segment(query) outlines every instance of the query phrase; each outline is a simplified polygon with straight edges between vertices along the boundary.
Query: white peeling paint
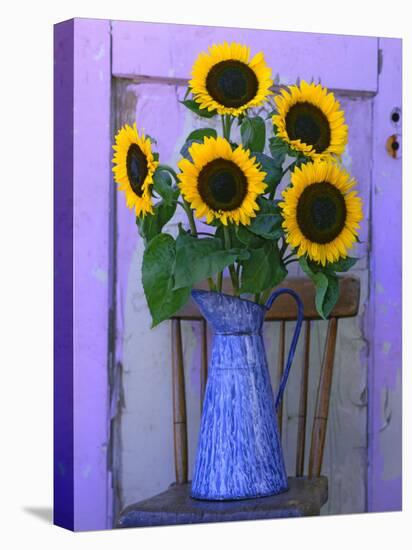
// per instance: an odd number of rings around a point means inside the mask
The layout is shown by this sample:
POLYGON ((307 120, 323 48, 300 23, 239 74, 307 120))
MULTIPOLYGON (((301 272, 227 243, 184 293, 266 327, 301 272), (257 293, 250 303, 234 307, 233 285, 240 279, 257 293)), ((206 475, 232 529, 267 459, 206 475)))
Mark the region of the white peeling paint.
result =
POLYGON ((384 354, 388 354, 390 351, 392 346, 391 342, 387 341, 384 341, 382 345, 382 350, 384 354))
POLYGON ((108 277, 107 271, 104 270, 100 268, 95 268, 92 273, 93 277, 96 278, 99 282, 103 283, 107 283, 108 277))
POLYGON ((91 466, 90 465, 86 465, 86 466, 82 468, 82 475, 84 478, 88 478, 90 474, 91 470, 91 466))
POLYGON ((398 441, 402 441, 402 420, 402 400, 398 398, 402 394, 401 387, 401 369, 398 369, 396 377, 396 383, 394 388, 388 390, 387 402, 390 409, 390 421, 391 429, 381 432, 380 437, 380 451, 383 457, 383 464, 382 479, 386 481, 399 479, 399 474, 402 470, 402 455, 398 452, 394 452, 393 445, 389 444, 389 440, 393 437, 394 430, 398 441))
POLYGON ((376 286, 376 290, 378 294, 382 294, 386 291, 385 290, 382 284, 378 282, 377 282, 376 286))
POLYGON ((103 58, 105 51, 104 45, 102 44, 101 44, 98 52, 93 57, 94 60, 97 61, 101 60, 103 58))

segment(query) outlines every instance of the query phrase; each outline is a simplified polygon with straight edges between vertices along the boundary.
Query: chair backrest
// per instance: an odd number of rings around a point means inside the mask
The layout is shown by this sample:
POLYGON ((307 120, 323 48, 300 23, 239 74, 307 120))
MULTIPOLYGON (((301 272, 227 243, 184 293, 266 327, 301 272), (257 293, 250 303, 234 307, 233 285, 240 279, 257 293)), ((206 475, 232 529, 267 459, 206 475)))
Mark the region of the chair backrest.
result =
MULTIPOLYGON (((319 477, 321 472, 327 425, 338 324, 338 319, 357 315, 359 306, 360 286, 359 280, 352 276, 344 276, 339 281, 340 289, 339 300, 330 314, 319 380, 312 426, 308 473, 309 477, 319 477)), ((200 401, 202 405, 207 376, 208 356, 208 346, 207 325, 197 306, 192 300, 172 318, 172 363, 174 448, 176 483, 180 484, 188 482, 188 458, 187 419, 181 321, 199 321, 201 325, 201 361, 200 370, 201 390, 200 401)), ((303 302, 305 323, 304 329, 303 364, 301 375, 298 420, 296 460, 296 477, 304 476, 305 444, 307 425, 308 393, 311 323, 321 319, 315 308, 315 289, 313 283, 307 278, 287 278, 281 283, 282 288, 291 288, 299 294, 303 302)), ((296 303, 287 295, 282 295, 274 303, 266 315, 265 322, 280 322, 278 356, 277 366, 280 377, 282 373, 285 361, 285 342, 286 322, 296 320, 296 303)), ((283 405, 278 410, 279 429, 282 430, 283 405)), ((223 289, 228 288, 229 282, 225 280, 223 289)))

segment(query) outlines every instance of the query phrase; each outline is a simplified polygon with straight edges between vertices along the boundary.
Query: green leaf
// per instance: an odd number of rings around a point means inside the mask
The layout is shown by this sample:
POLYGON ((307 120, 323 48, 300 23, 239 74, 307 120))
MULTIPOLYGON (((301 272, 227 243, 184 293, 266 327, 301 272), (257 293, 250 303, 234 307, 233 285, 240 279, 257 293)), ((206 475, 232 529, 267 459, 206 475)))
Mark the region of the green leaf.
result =
POLYGON ((187 234, 178 236, 176 243, 176 254, 175 289, 191 286, 214 275, 222 270, 229 265, 233 264, 235 260, 248 258, 249 254, 247 251, 233 248, 228 250, 225 250, 220 239, 214 237, 210 238, 197 238, 187 234))
MULTIPOLYGON (((239 240, 237 236, 237 226, 233 224, 228 224, 227 229, 229 232, 230 236, 231 248, 245 248, 244 243, 239 240)), ((221 223, 217 228, 215 232, 215 237, 221 240, 222 248, 224 248, 225 242, 224 233, 224 229, 221 223)))
MULTIPOLYGON (((337 276, 333 274, 329 273, 326 276, 328 280, 328 284, 326 292, 323 298, 322 304, 323 318, 326 319, 328 318, 336 303, 339 297, 339 280, 337 276)), ((318 303, 317 306, 318 309, 318 303)))
POLYGON ((316 293, 315 302, 317 311, 323 319, 327 319, 336 303, 339 296, 339 279, 335 274, 326 270, 318 265, 309 264, 306 257, 300 257, 299 262, 302 269, 311 279, 315 283, 316 293))
POLYGON ((189 150, 192 144, 195 143, 202 143, 202 141, 200 140, 187 140, 184 144, 180 150, 180 154, 185 158, 191 161, 192 161, 192 158, 189 152, 189 150))
POLYGON ((152 152, 154 161, 159 161, 159 153, 157 152, 152 152))
POLYGON ((173 187, 173 181, 170 174, 164 170, 156 170, 153 177, 153 187, 155 192, 163 199, 165 204, 170 205, 177 200, 179 195, 179 191, 177 187, 173 187))
POLYGON ((265 193, 271 193, 277 186, 281 181, 283 172, 282 167, 282 163, 280 163, 274 159, 262 153, 252 153, 252 154, 260 164, 262 169, 266 174, 264 181, 267 185, 265 193))
POLYGON ((240 126, 241 126, 242 123, 246 115, 243 113, 241 113, 237 118, 237 125, 240 126))
POLYGON ((188 86, 185 93, 184 100, 186 100, 190 94, 191 92, 191 90, 189 86, 188 86))
POLYGON ((269 149, 272 156, 275 161, 280 164, 283 164, 286 156, 290 152, 288 145, 284 141, 279 138, 275 136, 269 139, 269 149))
POLYGON ((259 236, 248 230, 246 226, 240 225, 236 227, 235 232, 237 240, 239 244, 235 244, 235 246, 244 246, 250 249, 261 248, 265 243, 265 239, 259 236))
POLYGON ((197 129, 191 132, 188 136, 186 141, 190 140, 203 142, 205 137, 211 137, 216 138, 217 136, 217 131, 211 128, 200 128, 202 129, 197 129))
POLYGON ((146 136, 150 141, 153 144, 157 145, 157 140, 148 134, 146 134, 146 136))
POLYGON ((154 206, 154 215, 146 214, 144 217, 136 218, 136 223, 140 234, 147 244, 148 243, 159 234, 160 234, 164 226, 168 223, 175 213, 176 207, 176 202, 168 204, 163 200, 154 206))
POLYGON ((278 248, 275 243, 267 242, 263 247, 250 251, 250 258, 242 263, 243 267, 242 276, 241 293, 248 293, 252 294, 261 292, 277 285, 286 277, 287 271, 281 260, 278 248))
POLYGON ((206 109, 200 109, 199 104, 199 103, 194 100, 184 100, 180 102, 197 115, 204 118, 211 118, 217 114, 216 110, 210 111, 206 109))
POLYGON ((347 257, 345 258, 341 258, 337 261, 332 263, 327 263, 326 268, 327 271, 336 272, 346 272, 350 270, 356 263, 358 260, 358 258, 347 257))
POLYGON ((257 152, 263 152, 265 145, 266 131, 265 124, 264 120, 260 116, 254 117, 245 117, 242 122, 240 130, 241 130, 242 143, 244 147, 257 152))
POLYGON ((152 328, 175 313, 184 305, 189 297, 191 288, 187 287, 178 289, 174 289, 174 273, 176 261, 176 252, 174 239, 169 234, 159 234, 148 245, 144 253, 142 267, 142 278, 143 286, 149 308, 152 318, 152 328))
POLYGON ((279 207, 276 202, 261 197, 257 199, 260 208, 248 227, 249 231, 266 239, 277 240, 283 235, 282 227, 283 218, 279 207))

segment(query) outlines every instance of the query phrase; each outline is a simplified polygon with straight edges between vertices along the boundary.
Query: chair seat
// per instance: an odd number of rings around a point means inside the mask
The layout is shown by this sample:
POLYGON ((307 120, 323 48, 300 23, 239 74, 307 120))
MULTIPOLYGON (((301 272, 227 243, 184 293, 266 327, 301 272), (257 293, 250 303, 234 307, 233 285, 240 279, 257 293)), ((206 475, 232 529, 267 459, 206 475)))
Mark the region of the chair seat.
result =
POLYGON ((246 520, 267 519, 291 517, 312 516, 320 514, 320 509, 327 500, 328 496, 328 481, 326 477, 322 476, 317 478, 299 477, 288 478, 289 484, 289 490, 281 494, 267 497, 233 501, 203 501, 192 499, 190 495, 190 483, 181 485, 173 484, 166 491, 146 500, 130 505, 121 513, 117 527, 124 528, 131 527, 220 522, 246 520))

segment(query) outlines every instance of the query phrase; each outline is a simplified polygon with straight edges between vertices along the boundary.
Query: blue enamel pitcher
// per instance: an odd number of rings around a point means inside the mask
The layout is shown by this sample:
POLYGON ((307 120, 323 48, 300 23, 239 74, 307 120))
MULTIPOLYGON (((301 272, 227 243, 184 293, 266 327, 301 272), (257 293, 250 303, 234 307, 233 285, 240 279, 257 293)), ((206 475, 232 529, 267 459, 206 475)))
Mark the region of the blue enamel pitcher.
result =
POLYGON ((197 453, 191 491, 191 496, 196 499, 207 500, 232 500, 262 497, 280 493, 288 489, 288 485, 276 413, 282 399, 300 332, 303 318, 303 305, 298 295, 291 289, 281 289, 274 291, 265 305, 225 294, 200 290, 192 290, 193 298, 213 330, 213 343, 203 407, 197 453), (262 332, 265 314, 278 296, 285 293, 291 295, 297 303, 298 310, 297 321, 280 386, 275 400, 272 392, 262 332))

